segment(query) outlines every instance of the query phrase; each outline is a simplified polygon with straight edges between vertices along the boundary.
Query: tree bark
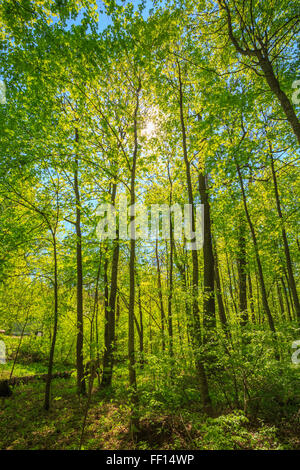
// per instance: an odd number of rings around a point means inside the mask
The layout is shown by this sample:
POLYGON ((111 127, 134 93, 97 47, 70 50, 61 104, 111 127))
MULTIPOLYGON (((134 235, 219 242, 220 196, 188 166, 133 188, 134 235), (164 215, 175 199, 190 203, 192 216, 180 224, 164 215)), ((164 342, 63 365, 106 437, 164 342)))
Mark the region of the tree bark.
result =
POLYGON ((130 255, 129 266, 130 290, 129 297, 128 320, 128 346, 129 368, 129 384, 131 391, 131 401, 132 405, 131 412, 130 427, 132 436, 134 437, 138 428, 139 422, 137 411, 138 401, 136 376, 135 363, 134 319, 135 317, 134 311, 135 301, 135 216, 134 212, 135 196, 136 164, 137 164, 138 148, 138 132, 137 127, 138 123, 139 97, 141 87, 140 82, 136 92, 136 101, 133 118, 134 132, 134 145, 131 170, 130 187, 130 204, 131 208, 130 219, 130 255))
MULTIPOLYGON (((103 360, 103 372, 101 384, 101 387, 111 387, 113 370, 113 358, 115 338, 115 311, 117 291, 118 272, 119 250, 119 244, 118 229, 117 231, 117 238, 113 242, 113 249, 111 273, 111 285, 108 306, 106 310, 105 340, 105 346, 103 360)), ((112 194, 112 204, 115 204, 116 190, 116 184, 114 184, 112 194)))
MULTIPOLYGON (((173 314, 172 310, 173 288, 173 252, 174 240, 171 213, 170 215, 170 246, 169 269, 169 281, 168 304, 168 325, 169 347, 169 352, 171 359, 174 355, 173 350, 173 314)), ((172 194, 170 194, 170 207, 172 204, 172 194)))
POLYGON ((208 333, 216 327, 215 304, 214 279, 215 274, 213 248, 212 243, 211 223, 210 214, 210 207, 206 184, 206 177, 204 172, 199 172, 198 180, 199 184, 199 190, 201 202, 204 206, 204 228, 203 251, 204 268, 203 277, 203 282, 204 286, 203 291, 203 300, 204 326, 205 332, 208 333))
POLYGON ((215 263, 215 275, 216 291, 218 306, 218 310, 220 322, 223 329, 226 335, 227 339, 230 339, 230 334, 227 321, 225 309, 222 296, 221 282, 220 281, 219 266, 217 252, 215 247, 214 259, 215 263))
MULTIPOLYGON (((78 168, 79 166, 77 156, 75 159, 74 186, 76 206, 76 219, 75 223, 76 233, 76 260, 77 268, 76 272, 77 276, 77 332, 76 355, 77 377, 77 390, 78 394, 86 394, 86 386, 84 376, 83 351, 83 277, 82 254, 81 216, 81 207, 78 177, 78 168)), ((78 143, 79 139, 77 127, 75 130, 75 142, 78 143)))
POLYGON ((282 237, 284 246, 284 250, 287 268, 289 286, 291 291, 296 313, 297 319, 300 323, 300 307, 298 294, 294 277, 292 264, 287 236, 284 224, 283 216, 281 208, 280 198, 279 194, 276 174, 275 170, 273 154, 271 144, 270 144, 270 156, 272 176, 273 180, 277 211, 281 224, 282 237))
POLYGON ((268 55, 263 56, 262 52, 259 50, 256 51, 257 55, 259 64, 264 74, 266 80, 271 90, 275 95, 280 103, 281 107, 285 114, 287 119, 290 124, 297 139, 300 145, 300 124, 299 120, 289 99, 286 94, 282 89, 278 80, 274 72, 274 70, 269 58, 268 55))
POLYGON ((271 331, 273 332, 275 344, 275 356, 279 361, 279 356, 277 350, 277 343, 275 326, 268 302, 265 284, 261 262, 259 252, 257 240, 255 231, 251 219, 248 209, 244 185, 239 165, 238 165, 236 161, 236 165, 240 184, 245 212, 246 216, 249 226, 252 237, 257 266, 258 272, 258 276, 262 298, 263 308, 268 320, 269 326, 271 331))
POLYGON ((241 320, 241 325, 244 326, 248 323, 247 302, 247 273, 246 269, 247 265, 246 256, 246 249, 245 226, 243 220, 241 216, 239 225, 238 244, 239 249, 237 263, 238 267, 239 289, 239 313, 241 320))
POLYGON ((164 352, 165 348, 165 315, 163 299, 162 290, 161 274, 159 258, 158 249, 158 241, 156 238, 155 251, 156 260, 157 268, 157 277, 158 289, 158 293, 160 304, 161 322, 162 342, 162 349, 164 352))
POLYGON ((288 319, 291 323, 292 321, 292 317, 291 312, 290 305, 287 292, 286 286, 283 278, 282 277, 280 278, 283 289, 284 294, 286 302, 287 307, 288 319))
MULTIPOLYGON (((198 253, 196 249, 192 249, 192 264, 193 268, 192 275, 192 301, 193 323, 191 335, 194 346, 195 361, 199 379, 201 398, 204 411, 211 413, 212 409, 211 399, 209 393, 207 377, 202 357, 199 351, 201 344, 201 335, 199 311, 198 298, 198 280, 199 276, 198 263, 198 253)), ((183 152, 186 171, 186 176, 188 192, 188 198, 191 209, 191 229, 194 234, 195 232, 195 219, 193 193, 190 165, 187 152, 186 133, 183 106, 183 86, 179 61, 177 61, 178 69, 179 91, 179 105, 183 152)), ((196 242, 195 237, 192 243, 196 242)))
POLYGON ((53 245, 54 267, 54 321, 53 332, 50 351, 48 367, 45 390, 44 408, 48 411, 50 408, 50 400, 51 386, 52 376, 54 357, 55 347, 57 334, 58 318, 58 282, 57 259, 56 234, 52 231, 53 245))
MULTIPOLYGON (((300 145, 300 122, 288 97, 281 87, 278 79, 275 74, 274 69, 269 57, 269 53, 265 44, 265 36, 262 36, 258 29, 252 31, 254 44, 258 40, 262 47, 258 48, 254 45, 252 49, 247 45, 243 48, 239 43, 234 34, 232 24, 231 12, 227 3, 223 0, 217 0, 221 8, 226 11, 226 17, 229 37, 237 52, 244 56, 251 58, 257 58, 258 63, 253 66, 255 67, 259 66, 262 71, 268 85, 270 89, 277 98, 286 117, 293 130, 293 131, 300 145)), ((244 23, 240 25, 241 29, 246 26, 244 23)))
POLYGON ((144 365, 144 331, 143 318, 143 314, 141 300, 141 291, 140 284, 138 284, 138 297, 139 317, 139 338, 140 358, 140 363, 142 369, 144 365))
POLYGON ((251 275, 249 271, 248 276, 248 282, 249 298, 249 302, 251 314, 252 323, 255 323, 255 314, 253 298, 253 293, 251 275))

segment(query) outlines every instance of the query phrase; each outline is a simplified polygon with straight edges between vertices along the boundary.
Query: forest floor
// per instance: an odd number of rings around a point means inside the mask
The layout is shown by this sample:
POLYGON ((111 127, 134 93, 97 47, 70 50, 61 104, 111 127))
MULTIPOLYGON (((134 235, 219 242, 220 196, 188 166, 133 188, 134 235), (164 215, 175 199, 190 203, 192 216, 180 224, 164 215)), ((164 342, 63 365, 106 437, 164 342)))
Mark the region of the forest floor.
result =
MULTIPOLYGON (((110 390, 105 393, 93 389, 83 440, 82 449, 129 449, 172 449, 203 449, 207 450, 230 449, 244 450, 249 449, 265 450, 270 449, 300 449, 300 421, 299 416, 292 420, 280 419, 277 423, 264 421, 258 418, 252 419, 244 415, 242 411, 223 410, 212 418, 203 416, 199 403, 194 401, 184 407, 171 410, 154 402, 141 402, 139 411, 140 415, 140 431, 138 441, 133 442, 128 432, 129 410, 124 382, 120 383, 118 390, 110 390)), ((54 379, 52 390, 52 406, 49 412, 43 411, 44 382, 36 381, 14 387, 12 396, 6 399, 2 399, 0 413, 0 448, 9 450, 18 449, 42 450, 51 449, 79 449, 83 419, 87 404, 87 398, 78 398, 76 391, 76 382, 74 376, 70 379, 54 379)))

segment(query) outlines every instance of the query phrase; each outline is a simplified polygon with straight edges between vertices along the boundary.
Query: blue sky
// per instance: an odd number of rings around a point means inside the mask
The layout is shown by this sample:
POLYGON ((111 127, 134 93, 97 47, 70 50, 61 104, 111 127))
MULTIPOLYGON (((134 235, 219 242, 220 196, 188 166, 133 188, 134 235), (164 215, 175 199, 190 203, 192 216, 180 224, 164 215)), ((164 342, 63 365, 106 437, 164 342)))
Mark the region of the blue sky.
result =
MULTIPOLYGON (((105 14, 106 13, 100 13, 100 9, 102 11, 105 9, 102 0, 97 0, 98 9, 99 17, 99 30, 102 31, 108 26, 112 23, 111 18, 110 16, 105 14)), ((123 4, 125 5, 129 3, 132 3, 136 10, 141 1, 142 0, 118 0, 117 4, 123 4)), ((146 18, 149 14, 149 10, 153 7, 153 3, 152 0, 146 0, 145 3, 145 8, 143 16, 146 18)), ((79 15, 76 19, 75 24, 80 24, 83 15, 79 15)), ((68 20, 70 21, 68 23, 70 27, 74 22, 73 20, 68 20)))

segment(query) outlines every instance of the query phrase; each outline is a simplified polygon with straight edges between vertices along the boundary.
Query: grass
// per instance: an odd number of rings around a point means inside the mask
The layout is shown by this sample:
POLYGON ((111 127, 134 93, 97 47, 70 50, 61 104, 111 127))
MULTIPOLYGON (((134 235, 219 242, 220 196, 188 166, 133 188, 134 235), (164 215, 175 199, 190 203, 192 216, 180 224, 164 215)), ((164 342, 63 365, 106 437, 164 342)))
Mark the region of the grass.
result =
MULTIPOLYGON (((130 449, 190 449, 210 449, 300 449, 299 427, 285 423, 278 427, 259 420, 252 422, 239 411, 226 411, 213 418, 207 418, 196 408, 194 403, 183 408, 173 409, 152 406, 140 400, 140 434, 137 442, 132 441, 128 432, 129 414, 128 391, 124 382, 119 382, 119 387, 105 393, 93 390, 83 443, 83 449, 109 449, 113 450, 130 449)), ((70 379, 54 379, 52 390, 52 406, 49 412, 43 411, 44 383, 38 381, 14 387, 13 395, 2 403, 0 413, 0 425, 1 429, 0 448, 9 450, 28 449, 34 450, 57 449, 78 449, 83 418, 87 399, 77 397, 75 377, 70 379)), ((37 370, 37 365, 25 366, 18 365, 16 372, 22 372, 26 375, 37 370)))

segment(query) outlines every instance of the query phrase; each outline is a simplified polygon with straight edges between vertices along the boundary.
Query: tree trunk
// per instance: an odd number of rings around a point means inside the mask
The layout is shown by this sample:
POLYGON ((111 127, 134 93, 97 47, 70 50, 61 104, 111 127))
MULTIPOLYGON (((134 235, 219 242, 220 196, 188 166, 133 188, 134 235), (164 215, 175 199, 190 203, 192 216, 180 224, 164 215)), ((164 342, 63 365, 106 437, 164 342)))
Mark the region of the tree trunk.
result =
POLYGON ((143 314, 141 300, 141 292, 140 283, 138 286, 138 297, 139 317, 139 338, 140 358, 140 364, 143 369, 144 363, 144 333, 143 318, 143 314))
MULTIPOLYGON (((199 351, 201 344, 201 335, 199 311, 198 298, 198 280, 199 276, 198 265, 198 253, 196 249, 192 249, 192 264, 193 268, 192 277, 192 301, 193 323, 191 334, 194 346, 195 360, 197 370, 199 379, 202 403, 204 411, 211 413, 212 406, 208 386, 207 378, 203 360, 199 351)), ((183 90, 182 85, 181 70, 179 62, 177 61, 178 68, 179 90, 179 97, 180 117, 182 137, 183 154, 186 170, 186 176, 188 192, 188 198, 191 209, 191 229, 194 235, 195 231, 195 219, 193 193, 189 159, 188 158, 186 138, 186 133, 183 106, 183 90)), ((196 242, 195 236, 191 242, 194 243, 196 242)))
POLYGON ((254 306, 253 297, 253 293, 251 277, 250 271, 248 274, 248 280, 249 298, 249 302, 251 314, 252 323, 255 323, 255 315, 254 306))
POLYGON ((215 247, 214 259, 215 263, 215 275, 216 291, 218 306, 218 310, 220 322, 223 329, 226 335, 227 339, 230 339, 230 334, 227 321, 224 304, 223 302, 221 284, 220 280, 219 267, 217 252, 215 247))
POLYGON ((234 296, 233 291, 232 280, 231 273, 228 256, 227 250, 225 248, 226 263, 228 276, 229 284, 229 289, 230 295, 235 312, 238 315, 237 307, 234 296))
MULTIPOLYGON (((106 310, 105 339, 105 346, 103 360, 103 372, 101 384, 101 387, 106 387, 111 386, 113 370, 113 358, 115 338, 115 311, 117 291, 118 266, 119 256, 119 246, 118 229, 117 232, 117 238, 113 242, 113 250, 111 272, 111 285, 108 306, 106 310)), ((115 204, 116 190, 116 184, 114 184, 112 194, 112 204, 115 204)))
POLYGON ((50 351, 48 367, 46 382, 45 391, 44 407, 47 412, 50 408, 50 402, 51 386, 53 366, 55 348, 57 332, 58 318, 58 283, 57 260, 57 253, 56 240, 56 236, 55 232, 52 232, 53 242, 54 266, 54 321, 53 332, 50 351))
MULTIPOLYGON (((169 347, 169 352, 171 359, 173 356, 173 325, 172 310, 173 288, 173 249, 174 241, 173 234, 172 219, 170 213, 170 246, 169 269, 169 280, 168 303, 168 325, 169 347)), ((172 204, 172 196, 170 196, 170 207, 172 204)))
POLYGON ((280 84, 274 72, 272 64, 266 54, 264 57, 259 49, 257 53, 259 64, 263 72, 267 82, 270 88, 275 95, 278 99, 287 119, 290 124, 297 139, 300 145, 300 123, 295 112, 293 107, 290 101, 285 92, 281 89, 280 84))
MULTIPOLYGON (((247 46, 244 48, 240 45, 234 34, 230 10, 228 5, 225 1, 224 3, 219 0, 218 1, 222 9, 226 11, 228 30, 228 34, 231 41, 237 51, 244 56, 248 56, 250 58, 256 57, 258 61, 258 64, 262 71, 270 89, 276 96, 287 119, 291 126, 299 144, 300 144, 300 122, 289 99, 286 94, 281 88, 280 84, 274 72, 274 69, 269 57, 269 53, 264 44, 261 49, 256 47, 251 49, 247 46)), ((264 43, 265 39, 257 29, 252 31, 254 41, 259 40, 260 44, 264 43)), ((244 28, 245 26, 244 21, 242 20, 244 28)))
MULTIPOLYGON (((77 390, 79 394, 86 394, 86 386, 84 376, 83 351, 83 278, 82 255, 82 246, 81 223, 81 216, 80 195, 78 179, 78 159, 75 157, 74 186, 76 202, 76 219, 75 223, 76 233, 76 242, 77 282, 77 337, 76 354, 77 376, 77 390)), ((79 139, 77 127, 75 130, 75 140, 77 143, 79 139)))
POLYGON ((292 321, 292 317, 291 312, 290 305, 286 288, 285 283, 283 278, 282 277, 280 278, 283 289, 284 294, 286 302, 288 315, 288 319, 291 323, 292 321))
POLYGON ((252 237, 255 254, 258 271, 258 276, 262 298, 263 308, 268 320, 269 326, 274 335, 275 347, 275 356, 279 361, 279 356, 277 350, 276 332, 274 323, 273 319, 268 302, 263 273, 259 252, 257 240, 255 231, 250 216, 247 205, 246 195, 245 194, 244 185, 239 165, 236 163, 239 179, 242 195, 245 213, 249 226, 252 237))
POLYGON ((199 184, 199 191, 201 199, 201 203, 204 205, 204 229, 203 252, 204 265, 203 282, 204 286, 203 291, 203 301, 204 323, 204 328, 205 330, 204 335, 216 327, 215 304, 214 279, 214 259, 212 243, 210 212, 210 207, 206 184, 206 177, 203 172, 199 172, 198 180, 199 184))
POLYGON ((162 342, 162 349, 164 352, 165 348, 165 314, 163 300, 162 291, 161 274, 159 258, 158 249, 158 241, 156 238, 155 252, 157 268, 157 277, 158 289, 158 293, 160 304, 161 322, 162 342))
POLYGON ((282 213, 279 193, 276 174, 274 164, 273 154, 272 149, 270 143, 270 155, 272 175, 273 180, 277 211, 281 223, 282 237, 284 246, 284 250, 286 261, 288 275, 288 279, 289 285, 293 299, 294 304, 297 318, 298 322, 300 322, 300 308, 299 299, 293 272, 292 264, 288 242, 282 213))
POLYGON ((136 162, 137 164, 138 148, 138 134, 137 125, 139 106, 139 94, 141 89, 140 84, 136 92, 136 103, 133 117, 134 131, 134 146, 131 170, 130 189, 130 206, 131 211, 130 216, 130 254, 129 267, 130 289, 128 315, 128 346, 129 368, 129 382, 132 406, 131 411, 130 427, 132 436, 135 437, 139 422, 137 409, 138 403, 137 388, 135 364, 135 352, 134 329, 135 286, 135 216, 134 212, 135 196, 136 162))
POLYGON ((282 320, 284 320, 285 316, 285 312, 283 300, 282 296, 282 292, 277 278, 276 283, 276 285, 278 298, 281 314, 282 320))
POLYGON ((239 288, 239 313, 241 320, 241 325, 244 326, 248 323, 247 302, 247 273, 246 269, 247 265, 246 256, 246 249, 245 226, 244 222, 241 216, 239 225, 238 244, 239 247, 238 254, 237 264, 238 268, 239 288))

